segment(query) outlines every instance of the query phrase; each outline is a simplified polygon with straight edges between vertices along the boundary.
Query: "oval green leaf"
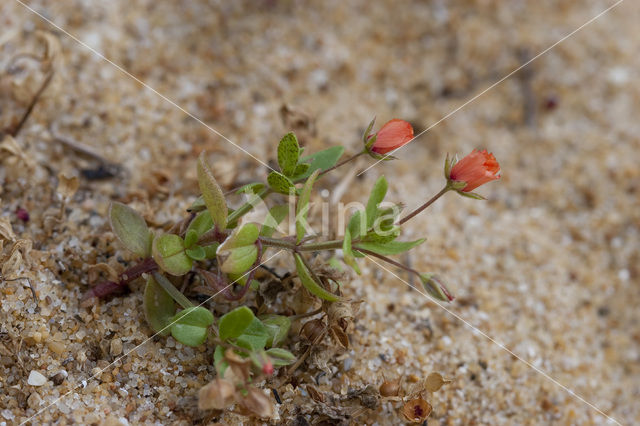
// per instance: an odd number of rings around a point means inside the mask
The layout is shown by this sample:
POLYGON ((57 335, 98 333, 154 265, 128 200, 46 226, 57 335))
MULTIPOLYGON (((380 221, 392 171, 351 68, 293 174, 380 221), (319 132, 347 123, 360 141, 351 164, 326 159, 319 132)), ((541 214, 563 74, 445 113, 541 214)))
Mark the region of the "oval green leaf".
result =
POLYGON ((112 202, 109 208, 109 217, 112 230, 117 237, 126 248, 136 254, 143 257, 149 257, 151 253, 152 235, 145 221, 139 213, 130 207, 118 202, 112 202))
POLYGON ((296 169, 300 153, 300 148, 296 136, 290 132, 283 137, 279 143, 277 151, 278 163, 284 176, 292 176, 296 169))
POLYGON ((198 159, 197 166, 197 173, 199 186, 203 197, 204 202, 211 216, 212 222, 221 229, 225 229, 228 211, 223 193, 218 184, 210 168, 204 159, 204 151, 198 159))
POLYGON ((183 240, 178 235, 172 234, 164 234, 154 239, 153 246, 153 257, 160 268, 170 274, 178 276, 183 275, 190 271, 194 261, 186 255, 183 240))
POLYGON ((188 346, 198 346, 206 341, 208 328, 214 321, 213 313, 203 307, 192 307, 184 310, 175 315, 173 319, 174 323, 171 327, 171 333, 174 338, 181 343, 188 346))
POLYGON ((156 282, 154 278, 150 276, 147 281, 144 292, 143 303, 143 308, 145 316, 147 322, 154 332, 164 336, 168 335, 170 331, 168 327, 175 313, 175 307, 174 302, 170 295, 156 282))
POLYGON ((241 306, 227 313, 220 318, 218 326, 218 331, 220 339, 224 341, 236 338, 243 334, 243 333, 249 326, 255 317, 252 310, 245 306, 241 306))
POLYGON ((260 319, 267 329, 269 336, 266 345, 270 347, 277 345, 285 340, 291 326, 291 320, 288 316, 275 315, 271 314, 260 317, 260 319))
POLYGON ((269 185, 274 191, 282 194, 289 195, 291 190, 291 192, 295 193, 295 188, 293 182, 289 178, 278 172, 273 171, 267 176, 267 181, 269 185))

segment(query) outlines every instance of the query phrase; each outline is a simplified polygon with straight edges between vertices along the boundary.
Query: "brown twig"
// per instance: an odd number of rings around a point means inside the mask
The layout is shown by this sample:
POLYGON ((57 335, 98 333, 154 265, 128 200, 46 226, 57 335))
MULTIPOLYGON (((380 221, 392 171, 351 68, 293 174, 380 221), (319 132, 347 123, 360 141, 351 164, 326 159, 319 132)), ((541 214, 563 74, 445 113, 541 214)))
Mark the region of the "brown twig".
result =
POLYGON ((159 268, 157 264, 152 258, 148 258, 129 268, 119 275, 117 282, 111 281, 102 281, 92 288, 84 295, 82 300, 86 301, 94 297, 98 298, 102 298, 122 290, 131 282, 140 277, 142 274, 154 271, 159 268))
POLYGON ((35 106, 50 83, 54 75, 54 71, 49 71, 45 79, 40 87, 32 99, 21 119, 16 126, 8 132, 11 136, 16 137, 20 131, 31 114, 35 106))

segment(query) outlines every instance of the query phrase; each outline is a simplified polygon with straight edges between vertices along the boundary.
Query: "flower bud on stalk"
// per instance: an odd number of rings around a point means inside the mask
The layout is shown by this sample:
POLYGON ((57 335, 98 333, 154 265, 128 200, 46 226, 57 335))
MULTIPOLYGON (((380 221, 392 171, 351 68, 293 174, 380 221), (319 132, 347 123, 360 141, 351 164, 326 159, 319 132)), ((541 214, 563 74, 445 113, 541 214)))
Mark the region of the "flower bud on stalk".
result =
POLYGON ((372 135, 368 134, 374 122, 371 123, 364 136, 365 150, 367 152, 375 158, 382 159, 384 155, 397 149, 410 142, 414 137, 414 133, 411 124, 406 121, 398 119, 393 119, 388 122, 376 133, 372 135))
POLYGON ((420 276, 423 286, 429 295, 438 300, 449 302, 454 300, 454 298, 444 284, 441 278, 434 274, 428 273, 420 274, 420 276))
POLYGON ((448 186, 462 195, 469 196, 473 198, 484 198, 470 191, 486 183, 500 178, 500 167, 494 155, 486 150, 474 150, 461 160, 456 162, 455 158, 447 157, 445 161, 445 176, 448 181, 448 186))

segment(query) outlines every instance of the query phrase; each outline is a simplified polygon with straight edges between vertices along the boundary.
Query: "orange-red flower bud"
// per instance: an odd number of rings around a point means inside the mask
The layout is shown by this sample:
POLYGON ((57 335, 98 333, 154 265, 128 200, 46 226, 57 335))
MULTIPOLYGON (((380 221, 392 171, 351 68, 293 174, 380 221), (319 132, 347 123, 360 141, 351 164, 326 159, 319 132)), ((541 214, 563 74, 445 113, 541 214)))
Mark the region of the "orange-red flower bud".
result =
POLYGON ((406 144, 412 140, 414 135, 412 125, 406 121, 398 119, 393 119, 388 122, 377 132, 375 141, 371 147, 371 151, 381 155, 395 150, 406 144))
POLYGON ((467 183, 460 191, 465 192, 469 192, 482 185, 493 180, 499 179, 500 166, 492 153, 490 153, 486 150, 473 150, 471 153, 453 165, 449 173, 448 177, 451 181, 467 183))

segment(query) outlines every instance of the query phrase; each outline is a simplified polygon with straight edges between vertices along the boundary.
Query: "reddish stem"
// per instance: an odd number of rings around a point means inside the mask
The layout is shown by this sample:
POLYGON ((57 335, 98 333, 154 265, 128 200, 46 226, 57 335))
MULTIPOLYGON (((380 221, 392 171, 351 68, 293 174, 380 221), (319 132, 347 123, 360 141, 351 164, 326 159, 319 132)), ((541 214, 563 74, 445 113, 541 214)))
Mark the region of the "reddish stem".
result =
POLYGON ((83 301, 94 297, 99 298, 103 298, 109 295, 123 291, 128 284, 145 273, 151 272, 159 268, 157 264, 152 258, 147 258, 141 262, 127 269, 119 275, 117 282, 111 281, 104 281, 100 282, 92 288, 83 296, 83 301))

